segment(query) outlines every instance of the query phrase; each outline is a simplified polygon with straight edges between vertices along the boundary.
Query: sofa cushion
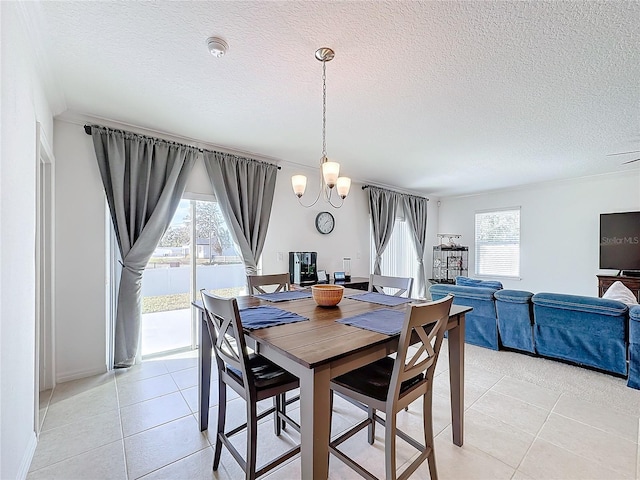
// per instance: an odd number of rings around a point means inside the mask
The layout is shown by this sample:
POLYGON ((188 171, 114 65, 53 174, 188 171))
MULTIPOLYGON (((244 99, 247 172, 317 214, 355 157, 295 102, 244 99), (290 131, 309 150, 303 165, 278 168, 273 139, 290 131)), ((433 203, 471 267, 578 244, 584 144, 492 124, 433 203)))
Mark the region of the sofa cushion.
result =
POLYGON ((603 298, 619 301, 629 306, 635 305, 639 304, 635 296, 632 291, 625 286, 622 282, 616 281, 609 287, 602 297, 603 298))
POLYGON ((502 289, 503 285, 498 281, 483 280, 468 278, 470 277, 457 276, 455 280, 456 285, 472 287, 476 287, 498 289, 502 289))
POLYGON ((634 306, 630 307, 629 312, 629 316, 631 320, 636 322, 640 322, 640 305, 636 306, 634 306))

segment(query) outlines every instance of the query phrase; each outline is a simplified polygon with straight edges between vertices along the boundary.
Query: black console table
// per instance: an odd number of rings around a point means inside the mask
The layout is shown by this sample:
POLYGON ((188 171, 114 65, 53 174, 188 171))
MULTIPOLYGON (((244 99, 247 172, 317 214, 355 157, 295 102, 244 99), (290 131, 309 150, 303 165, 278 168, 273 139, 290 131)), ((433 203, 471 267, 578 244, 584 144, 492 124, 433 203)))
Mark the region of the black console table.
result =
POLYGON ((367 291, 369 284, 369 278, 365 277, 353 277, 348 281, 336 281, 332 280, 331 282, 332 284, 341 285, 345 287, 345 288, 349 288, 367 291))

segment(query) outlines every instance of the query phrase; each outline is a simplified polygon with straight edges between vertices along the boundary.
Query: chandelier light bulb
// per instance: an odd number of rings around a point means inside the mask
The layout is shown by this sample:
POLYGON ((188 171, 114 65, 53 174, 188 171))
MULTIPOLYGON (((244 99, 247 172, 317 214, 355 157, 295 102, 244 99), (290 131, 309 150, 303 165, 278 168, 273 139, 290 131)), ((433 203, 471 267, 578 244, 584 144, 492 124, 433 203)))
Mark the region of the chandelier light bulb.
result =
POLYGON ((291 179, 293 189, 295 194, 299 199, 304 194, 306 187, 307 177, 303 175, 294 175, 291 179))
POLYGON ((335 185, 339 175, 339 171, 340 167, 339 163, 330 161, 325 161, 322 165, 322 173, 326 184, 329 188, 333 188, 335 185))
POLYGON ((339 177, 336 184, 337 190, 338 195, 343 199, 348 195, 350 189, 351 183, 351 179, 347 177, 339 177))

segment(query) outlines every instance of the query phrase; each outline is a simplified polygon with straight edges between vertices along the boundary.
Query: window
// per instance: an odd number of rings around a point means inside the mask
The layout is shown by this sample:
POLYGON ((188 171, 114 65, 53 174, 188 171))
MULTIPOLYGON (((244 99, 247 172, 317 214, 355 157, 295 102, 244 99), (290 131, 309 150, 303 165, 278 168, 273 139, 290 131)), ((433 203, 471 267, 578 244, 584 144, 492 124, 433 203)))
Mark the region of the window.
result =
POLYGON ((483 276, 519 277, 520 273, 520 208, 514 208, 481 212, 475 213, 475 274, 483 276))
MULTIPOLYGON (((418 265, 416 251, 411 236, 412 235, 408 224, 405 220, 398 218, 395 222, 394 228, 390 239, 385 250, 382 255, 381 266, 381 274, 387 276, 410 277, 414 279, 412 291, 412 296, 416 296, 418 265)), ((373 241, 373 232, 371 232, 371 247, 370 245, 371 257, 370 270, 372 273, 375 262, 375 245, 373 241)))

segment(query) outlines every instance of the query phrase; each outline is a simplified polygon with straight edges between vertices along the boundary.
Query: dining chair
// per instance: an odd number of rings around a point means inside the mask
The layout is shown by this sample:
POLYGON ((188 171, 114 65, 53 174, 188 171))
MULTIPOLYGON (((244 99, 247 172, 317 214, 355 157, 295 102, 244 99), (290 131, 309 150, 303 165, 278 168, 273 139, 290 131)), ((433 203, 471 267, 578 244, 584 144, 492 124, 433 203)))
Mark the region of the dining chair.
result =
POLYGON ((401 331, 396 358, 386 357, 335 378, 331 382, 332 391, 359 403, 368 413, 367 418, 332 440, 329 445, 330 452, 365 478, 376 479, 371 473, 346 455, 338 446, 362 429, 368 427, 368 443, 373 444, 375 440, 375 423, 379 423, 385 427, 385 479, 407 479, 427 458, 431 480, 437 479, 432 422, 432 388, 436 364, 448 320, 453 297, 449 296, 440 300, 419 304, 411 304, 407 310, 401 331), (421 396, 423 400, 422 415, 423 419, 424 445, 396 427, 396 414, 421 396), (417 449, 421 454, 398 476, 396 471, 396 435, 417 449), (385 411, 384 420, 377 414, 376 410, 385 411))
POLYGON ((290 277, 289 273, 283 273, 281 274, 259 275, 247 275, 247 279, 249 287, 249 294, 263 294, 268 292, 262 287, 274 286, 275 288, 271 293, 290 290, 290 277))
POLYGON ((397 290, 394 294, 394 296, 401 296, 406 293, 406 297, 411 297, 411 293, 413 281, 413 278, 409 277, 397 277, 372 274, 370 275, 368 291, 371 292, 385 293, 383 288, 392 288, 397 290))
POLYGON ((216 440, 213 467, 214 472, 218 469, 223 444, 245 472, 246 479, 254 479, 261 476, 300 452, 300 445, 291 449, 259 468, 256 468, 257 440, 257 422, 270 414, 274 414, 274 429, 277 436, 281 434, 281 422, 285 422, 300 432, 299 424, 285 414, 281 399, 284 394, 299 387, 299 379, 262 356, 254 353, 248 353, 236 299, 218 297, 201 290, 204 309, 213 327, 209 332, 214 349, 218 372, 218 392, 219 396, 216 440), (225 433, 227 385, 245 400, 247 422, 225 433), (247 433, 246 455, 244 459, 231 442, 230 438, 246 429, 247 433), (268 398, 274 398, 274 406, 258 414, 257 403, 268 398))

